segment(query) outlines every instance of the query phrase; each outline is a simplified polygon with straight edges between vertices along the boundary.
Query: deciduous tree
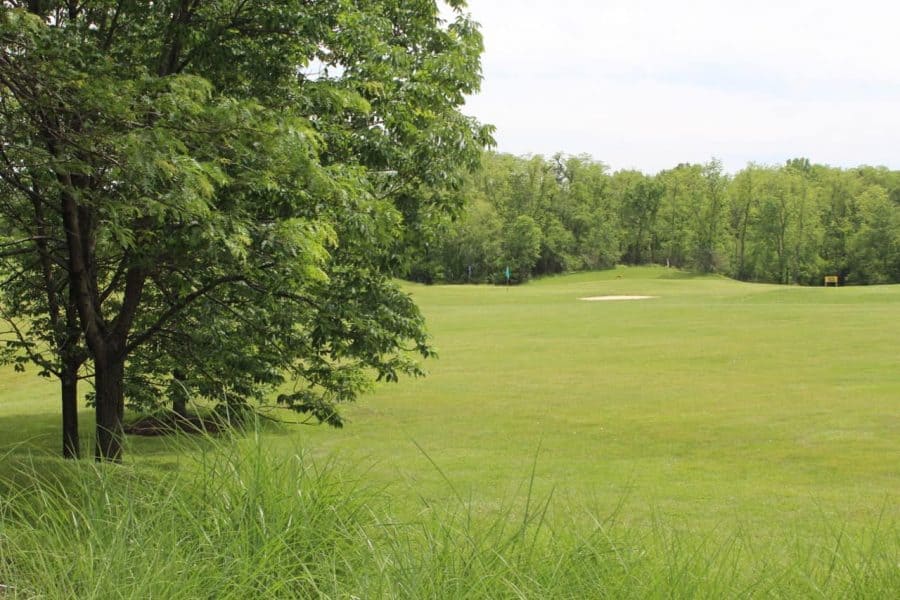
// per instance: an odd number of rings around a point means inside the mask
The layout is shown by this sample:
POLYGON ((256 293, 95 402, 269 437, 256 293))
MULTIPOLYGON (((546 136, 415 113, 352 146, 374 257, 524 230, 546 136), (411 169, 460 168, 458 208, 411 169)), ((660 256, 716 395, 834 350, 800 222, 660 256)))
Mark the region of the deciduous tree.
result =
MULTIPOLYGON (((53 222, 52 260, 61 271, 94 369, 98 459, 120 459, 126 382, 171 372, 174 363, 184 363, 181 382, 221 380, 223 388, 257 390, 293 375, 299 388, 280 397, 285 404, 337 424, 335 406, 363 389, 368 369, 387 379, 418 371, 406 350, 429 354, 420 314, 389 278, 401 259, 400 242, 434 214, 453 209, 463 170, 475 164, 490 131, 458 112, 464 96, 479 87, 481 40, 477 27, 461 12, 464 2, 451 0, 455 21, 443 23, 434 0, 380 0, 360 4, 332 1, 165 0, 152 3, 48 0, 4 3, 0 13, 0 95, 4 159, 0 177, 21 199, 33 199, 53 222)), ((3 209, 7 224, 25 213, 3 209)))

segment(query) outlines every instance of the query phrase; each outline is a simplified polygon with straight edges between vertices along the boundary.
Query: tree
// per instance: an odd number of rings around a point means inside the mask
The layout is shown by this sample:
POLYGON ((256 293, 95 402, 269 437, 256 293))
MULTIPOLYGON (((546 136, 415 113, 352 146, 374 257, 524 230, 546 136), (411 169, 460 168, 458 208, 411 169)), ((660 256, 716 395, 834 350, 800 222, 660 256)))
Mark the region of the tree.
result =
POLYGON ((788 234, 788 259, 789 271, 787 280, 791 283, 819 284, 822 268, 818 251, 822 244, 820 211, 815 201, 814 186, 810 178, 812 168, 807 159, 795 159, 789 162, 786 169, 793 206, 793 218, 788 234))
POLYGON ((690 249, 692 244, 690 227, 692 208, 700 202, 702 182, 699 166, 695 165, 681 164, 674 169, 661 172, 659 176, 665 190, 660 203, 657 226, 660 247, 668 266, 684 267, 689 264, 690 249))
POLYGON ((492 280, 504 266, 500 264, 502 260, 501 241, 502 237, 502 224, 494 208, 485 201, 476 200, 461 218, 451 225, 443 237, 440 258, 443 271, 442 275, 445 281, 467 282, 483 282, 492 280))
POLYGON ((65 458, 78 458, 80 447, 77 412, 79 372, 88 355, 82 341, 72 290, 67 284, 64 270, 55 263, 51 249, 52 240, 59 238, 59 232, 52 232, 41 203, 28 199, 29 208, 14 205, 23 198, 13 190, 4 190, 0 181, 0 192, 6 200, 7 207, 15 207, 14 213, 25 217, 18 225, 8 224, 2 230, 16 235, 10 241, 0 242, 0 273, 5 273, 0 290, 0 315, 9 327, 5 351, 0 350, 0 362, 13 362, 17 370, 24 370, 24 363, 31 362, 38 366, 40 375, 59 379, 62 416, 62 453, 65 458))
POLYGON ((503 239, 503 255, 506 262, 511 271, 512 278, 518 282, 527 281, 530 277, 532 270, 540 256, 541 246, 541 231, 534 219, 527 215, 520 215, 511 223, 507 226, 503 239))
POLYGON ((564 192, 562 196, 563 203, 563 212, 562 219, 574 237, 574 253, 579 260, 578 268, 593 269, 614 267, 619 258, 619 228, 617 212, 609 188, 610 178, 605 164, 592 160, 589 156, 567 157, 562 165, 564 192))
POLYGON ((823 240, 819 253, 829 274, 837 274, 842 282, 846 280, 847 276, 850 272, 848 245, 853 232, 857 228, 859 221, 856 199, 858 193, 859 183, 851 174, 834 169, 821 168, 816 171, 818 201, 820 205, 823 233, 823 240))
POLYGON ((418 310, 390 281, 402 259, 398 243, 431 218, 458 205, 461 172, 475 164, 491 130, 458 113, 465 95, 478 89, 481 39, 476 26, 461 12, 464 2, 452 0, 456 20, 443 24, 434 1, 381 0, 358 5, 337 1, 171 0, 153 3, 48 1, 6 2, 0 14, 0 94, 4 157, 0 178, 19 195, 14 207, 3 205, 4 223, 22 219, 25 197, 37 202, 53 220, 52 261, 60 266, 94 369, 98 459, 120 459, 126 382, 174 379, 241 390, 244 397, 293 376, 300 386, 280 401, 337 425, 335 402, 349 400, 364 387, 366 369, 387 380, 418 371, 405 350, 430 355, 418 310), (214 343, 243 335, 244 347, 214 343), (174 362, 183 363, 187 371, 174 374, 174 362))
POLYGON ((723 172, 721 162, 715 159, 701 167, 701 175, 703 179, 703 193, 695 208, 695 218, 693 222, 695 230, 694 241, 694 266, 702 272, 713 272, 721 268, 723 259, 720 251, 724 235, 726 214, 726 192, 729 179, 723 172))
POLYGON ((640 264, 648 262, 654 262, 656 249, 653 236, 657 215, 664 190, 660 182, 637 171, 620 171, 614 175, 613 179, 619 200, 621 215, 621 222, 624 229, 623 242, 624 246, 624 261, 633 264, 640 264))
POLYGON ((852 281, 862 281, 870 283, 888 283, 897 280, 900 270, 900 209, 890 201, 887 191, 879 185, 870 185, 858 197, 861 220, 860 227, 854 232, 849 241, 849 271, 848 278, 852 281))

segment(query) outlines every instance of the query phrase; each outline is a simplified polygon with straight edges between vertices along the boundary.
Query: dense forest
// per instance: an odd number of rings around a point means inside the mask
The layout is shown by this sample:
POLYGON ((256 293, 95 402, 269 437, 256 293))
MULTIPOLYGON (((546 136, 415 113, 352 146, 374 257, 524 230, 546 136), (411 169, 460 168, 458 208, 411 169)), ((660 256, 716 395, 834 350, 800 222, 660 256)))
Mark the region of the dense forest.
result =
POLYGON ((481 167, 465 183, 463 208, 456 218, 447 218, 429 237, 428 242, 412 263, 408 278, 426 282, 504 282, 507 266, 513 283, 537 276, 572 271, 608 268, 618 264, 658 264, 704 272, 722 273, 740 280, 794 284, 821 285, 824 275, 838 275, 845 285, 900 282, 900 172, 881 167, 837 168, 812 163, 807 159, 792 159, 782 166, 751 165, 730 176, 716 159, 705 164, 682 164, 652 176, 631 170, 611 172, 607 166, 587 156, 522 157, 486 152, 481 167))

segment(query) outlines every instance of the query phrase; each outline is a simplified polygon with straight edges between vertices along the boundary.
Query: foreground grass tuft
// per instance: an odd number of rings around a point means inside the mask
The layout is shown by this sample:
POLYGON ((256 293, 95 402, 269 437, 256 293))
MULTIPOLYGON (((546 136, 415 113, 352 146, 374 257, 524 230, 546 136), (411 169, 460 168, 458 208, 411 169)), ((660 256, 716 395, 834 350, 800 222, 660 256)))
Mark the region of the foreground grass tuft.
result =
POLYGON ((622 525, 615 515, 573 514, 571 524, 545 519, 551 500, 534 498, 528 481, 524 503, 506 505, 489 517, 478 515, 464 498, 433 504, 422 498, 416 518, 394 519, 391 495, 346 476, 347 469, 318 464, 301 452, 288 455, 266 451, 257 436, 213 443, 181 441, 184 463, 168 469, 74 463, 35 456, 18 462, 14 475, 0 482, 0 581, 11 598, 397 598, 719 598, 762 597, 885 598, 898 596, 897 529, 892 523, 876 523, 864 533, 832 529, 827 544, 813 545, 798 539, 793 546, 771 548, 747 532, 711 537, 679 532, 658 518, 654 527, 639 530, 622 525))
POLYGON ((354 555, 348 549, 359 539, 356 530, 362 522, 365 497, 325 468, 318 468, 297 455, 280 459, 262 452, 258 444, 235 442, 218 444, 214 450, 198 446, 187 464, 168 472, 104 465, 65 463, 35 459, 20 465, 15 482, 8 482, 0 514, 2 530, 2 580, 24 597, 132 598, 271 597, 331 595, 350 568, 341 557, 354 555))

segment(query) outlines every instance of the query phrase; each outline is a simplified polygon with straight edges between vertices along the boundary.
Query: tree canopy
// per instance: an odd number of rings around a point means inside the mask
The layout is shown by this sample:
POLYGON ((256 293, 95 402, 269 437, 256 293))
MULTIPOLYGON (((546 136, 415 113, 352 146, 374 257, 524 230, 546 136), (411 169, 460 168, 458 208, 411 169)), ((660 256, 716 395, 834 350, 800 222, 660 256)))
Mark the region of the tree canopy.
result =
POLYGON ((426 281, 477 282, 498 281, 506 265, 515 265, 517 281, 558 272, 612 267, 619 262, 634 264, 653 263, 711 273, 721 273, 741 280, 794 284, 822 284, 824 275, 837 275, 842 284, 900 283, 900 172, 872 167, 841 169, 813 163, 807 159, 793 159, 780 166, 750 165, 733 175, 726 174, 718 160, 702 164, 682 164, 651 176, 631 169, 615 172, 588 156, 521 157, 487 153, 480 169, 465 183, 466 211, 458 221, 444 221, 440 238, 408 273, 411 278, 426 281), (538 227, 529 238, 539 240, 537 254, 521 253, 524 218, 538 227))
POLYGON ((228 402, 248 402, 281 390, 279 402, 326 422, 341 424, 336 404, 352 399, 374 377, 391 380, 421 371, 409 353, 431 354, 420 313, 390 279, 407 260, 406 251, 436 217, 459 209, 464 172, 476 165, 492 131, 458 112, 464 98, 480 84, 481 36, 459 0, 448 1, 454 17, 445 23, 434 0, 378 0, 361 4, 338 1, 174 0, 152 2, 34 0, 5 2, 0 12, 0 157, 3 315, 14 329, 10 349, 66 382, 89 360, 94 384, 98 459, 119 459, 125 400, 153 404, 158 391, 172 387, 228 402))

